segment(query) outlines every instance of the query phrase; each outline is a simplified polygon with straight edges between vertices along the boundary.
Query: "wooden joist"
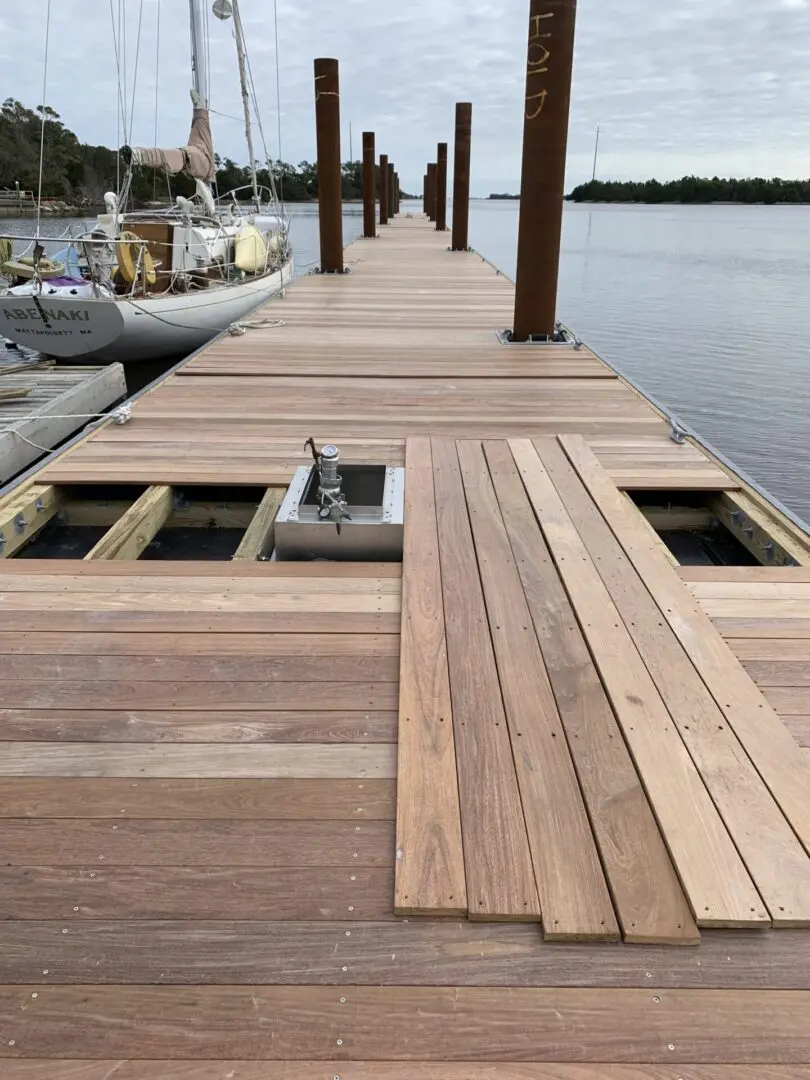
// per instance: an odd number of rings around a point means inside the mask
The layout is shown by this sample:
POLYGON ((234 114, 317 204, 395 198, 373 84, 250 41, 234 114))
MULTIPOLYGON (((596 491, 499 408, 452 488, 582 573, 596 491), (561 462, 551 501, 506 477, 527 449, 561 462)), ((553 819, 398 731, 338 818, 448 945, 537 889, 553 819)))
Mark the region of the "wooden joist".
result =
POLYGON ((0 502, 0 559, 8 559, 30 540, 60 511, 61 495, 57 488, 49 484, 31 484, 22 485, 19 491, 12 492, 0 502))
POLYGON ((84 558, 87 560, 137 560, 164 525, 172 511, 172 488, 165 486, 151 486, 132 505, 129 509, 105 534, 84 558))
POLYGON ((234 561, 255 561, 272 552, 274 544, 274 530, 275 520, 287 490, 285 487, 269 487, 265 493, 233 557, 234 561))
POLYGON ((431 448, 427 438, 407 441, 400 676, 396 869, 394 909, 399 914, 466 914, 467 900, 443 604, 431 448))

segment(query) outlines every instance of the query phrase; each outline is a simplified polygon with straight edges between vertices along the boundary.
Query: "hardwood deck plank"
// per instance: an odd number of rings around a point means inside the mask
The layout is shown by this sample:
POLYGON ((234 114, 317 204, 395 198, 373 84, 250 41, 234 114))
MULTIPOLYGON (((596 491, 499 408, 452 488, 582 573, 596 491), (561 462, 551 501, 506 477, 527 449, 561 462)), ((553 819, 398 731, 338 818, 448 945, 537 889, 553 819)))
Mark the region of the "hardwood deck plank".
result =
POLYGON ((606 588, 654 682, 759 893, 769 911, 774 925, 810 925, 810 859, 759 775, 669 625, 662 622, 660 610, 558 444, 550 440, 537 440, 535 447, 606 588))
POLYGON ((114 826, 107 820, 29 819, 7 819, 2 826, 5 865, 12 866, 43 865, 68 866, 207 866, 224 867, 389 866, 393 859, 393 826, 389 822, 228 820, 224 819, 184 820, 164 819, 138 820, 120 817, 114 826))
POLYGON ((240 819, 273 820, 297 819, 346 820, 395 820, 395 782, 390 779, 288 779, 254 780, 241 779, 81 778, 44 778, 18 777, 5 779, 0 787, 0 818, 120 819, 124 816, 135 819, 240 819))
POLYGON ((113 711, 22 710, 0 709, 0 742, 95 743, 257 743, 397 743, 397 715, 395 711, 270 711, 239 713, 172 710, 162 711, 123 710, 113 711))
POLYGON ((514 439, 509 444, 542 530, 590 648, 699 926, 763 926, 771 921, 639 653, 531 441, 514 439))
POLYGON ((486 442, 485 450, 498 501, 569 745, 600 851, 625 940, 635 942, 695 943, 700 939, 691 911, 565 591, 536 520, 507 443, 486 442))
MULTIPOLYGON (((810 942, 801 930, 769 935, 764 947, 751 932, 708 932, 700 950, 670 950, 655 945, 617 948, 601 943, 543 943, 532 925, 481 923, 441 919, 406 922, 390 918, 358 923, 354 911, 329 919, 278 918, 274 905, 276 893, 287 911, 295 901, 280 880, 280 872, 247 870, 246 895, 258 904, 253 921, 240 919, 237 894, 226 907, 227 918, 197 916, 190 926, 187 918, 145 919, 131 913, 144 899, 123 900, 127 918, 70 911, 70 918, 0 920, 0 981, 4 984, 70 985, 83 983, 185 985, 266 985, 548 987, 663 990, 810 990, 810 942), (263 900, 254 891, 265 880, 274 892, 263 900), (42 956, 48 956, 48 973, 42 972, 42 956)), ((157 868, 155 877, 171 890, 164 906, 188 902, 189 884, 194 881, 201 895, 194 903, 198 912, 208 900, 209 886, 215 903, 223 904, 222 881, 242 882, 232 869, 157 868)), ((125 880, 135 888, 144 886, 152 906, 164 903, 144 880, 147 868, 106 868, 96 894, 110 902, 110 884, 119 896, 125 880)), ((321 868, 352 906, 358 889, 346 868, 321 868)), ((361 876, 375 884, 391 878, 384 870, 365 870, 361 876)), ((286 868, 311 891, 314 882, 301 871, 286 868)), ((74 886, 66 871, 49 880, 51 893, 57 881, 74 886)), ((80 889, 91 903, 98 876, 80 889)), ((13 868, 6 868, 0 883, 7 881, 13 868)), ((311 894, 301 905, 312 906, 311 894)))
POLYGON ((437 518, 442 587, 460 801, 468 906, 471 918, 539 920, 541 913, 512 753, 479 576, 456 449, 452 441, 432 440, 435 499, 441 510, 437 518))
MULTIPOLYGON (((242 920, 246 914, 275 921, 306 920, 306 925, 326 920, 392 920, 393 867, 290 867, 272 868, 202 866, 107 866, 97 863, 92 867, 38 866, 0 867, 0 904, 6 920, 60 920, 61 927, 86 920, 125 920, 118 925, 127 926, 130 920, 183 920, 176 925, 185 926, 190 920, 242 920)), ((90 944, 87 956, 97 956, 97 950, 90 944)))
POLYGON ((136 708, 161 711, 180 707, 187 710, 208 711, 213 708, 222 711, 264 710, 273 709, 296 710, 328 709, 332 706, 355 711, 395 709, 397 702, 397 684, 393 682, 372 683, 310 682, 170 682, 56 682, 6 681, 3 686, 3 704, 10 708, 107 710, 136 708))
POLYGON ((399 914, 467 914, 467 899, 443 603, 430 440, 409 440, 406 449, 406 470, 398 756, 397 767, 397 813, 395 911, 399 914))
MULTIPOLYGON (((347 1061, 335 1062, 277 1061, 273 1061, 273 1080, 334 1080, 335 1070, 339 1066, 341 1080, 414 1080, 415 1075, 421 1080, 810 1080, 810 1065, 641 1065, 546 1063, 501 1061, 490 1063, 373 1062, 347 1061)), ((267 1080, 267 1067, 264 1063, 233 1059, 217 1061, 154 1060, 149 1062, 130 1060, 82 1060, 64 1061, 32 1060, 6 1061, 4 1072, 6 1080, 109 1080, 114 1076, 116 1080, 174 1080, 267 1080)))
POLYGON ((203 633, 196 635, 149 633, 110 633, 29 632, 13 633, 0 631, 0 656, 22 655, 89 656, 208 657, 310 657, 314 655, 333 657, 399 656, 398 635, 353 633, 337 634, 241 633, 203 633))
POLYGON ((644 532, 634 527, 633 511, 615 491, 583 439, 561 438, 566 453, 650 591, 746 751, 806 849, 810 852, 810 767, 774 709, 765 701, 754 683, 680 580, 678 574, 660 554, 644 532))
POLYGON ((212 778, 301 779, 396 778, 396 747, 388 744, 352 745, 307 744, 215 745, 185 745, 113 743, 103 744, 44 744, 40 742, 3 743, 0 758, 0 776, 121 777, 212 778))
POLYGON ((513 754, 546 939, 610 940, 619 937, 618 924, 568 746, 481 444, 464 441, 456 445, 477 562, 513 754))
POLYGON ((125 607, 118 610, 46 611, 44 603, 41 610, 3 611, 3 626, 6 630, 23 632, 58 631, 69 633, 99 632, 108 633, 185 633, 198 635, 212 633, 246 633, 393 634, 400 634, 400 615, 398 611, 383 612, 309 611, 275 611, 253 612, 241 610, 238 605, 234 610, 199 612, 183 610, 134 611, 125 607))
POLYGON ((5 585, 10 577, 22 577, 46 575, 73 578, 133 578, 133 569, 138 579, 159 578, 221 578, 229 582, 235 579, 267 580, 289 578, 317 578, 335 580, 351 578, 372 579, 401 577, 401 564, 397 562, 286 562, 272 561, 259 563, 241 562, 168 561, 138 562, 137 569, 128 563, 111 562, 89 563, 73 560, 45 559, 33 561, 16 559, 3 562, 1 572, 5 585))
MULTIPOLYGON (((323 676, 325 662, 323 654, 304 654, 280 656, 198 656, 194 655, 174 656, 170 650, 163 654, 118 656, 69 653, 65 655, 25 654, 0 655, 0 680, 21 682, 64 680, 70 682, 97 682, 101 684, 128 682, 227 682, 245 684, 253 682, 316 682, 323 676)), ((343 655, 327 666, 331 683, 362 683, 368 678, 370 665, 368 655, 343 655)), ((396 683, 399 677, 399 660, 396 655, 374 657, 373 670, 376 681, 396 683)), ((99 685, 99 693, 105 693, 104 686, 99 685)))
POLYGON ((677 1062, 799 1064, 810 1061, 810 1029, 807 1024, 808 993, 800 991, 661 991, 656 1003, 650 990, 354 987, 341 998, 329 987, 155 987, 121 986, 43 987, 35 985, 0 988, 0 1024, 14 1044, 0 1043, 3 1058, 174 1058, 197 1059, 242 1057, 255 1060, 488 1061, 510 1060, 673 1063, 677 1062))

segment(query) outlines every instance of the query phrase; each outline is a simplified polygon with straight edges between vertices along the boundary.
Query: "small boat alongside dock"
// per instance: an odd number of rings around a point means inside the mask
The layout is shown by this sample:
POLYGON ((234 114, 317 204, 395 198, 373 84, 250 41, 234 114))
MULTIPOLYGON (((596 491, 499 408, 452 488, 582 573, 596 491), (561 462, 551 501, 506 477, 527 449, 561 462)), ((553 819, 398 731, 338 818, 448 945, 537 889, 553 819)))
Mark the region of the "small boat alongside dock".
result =
POLYGON ((7 362, 0 361, 0 483, 5 483, 127 396, 123 365, 67 367, 34 362, 24 363, 12 359, 7 362))

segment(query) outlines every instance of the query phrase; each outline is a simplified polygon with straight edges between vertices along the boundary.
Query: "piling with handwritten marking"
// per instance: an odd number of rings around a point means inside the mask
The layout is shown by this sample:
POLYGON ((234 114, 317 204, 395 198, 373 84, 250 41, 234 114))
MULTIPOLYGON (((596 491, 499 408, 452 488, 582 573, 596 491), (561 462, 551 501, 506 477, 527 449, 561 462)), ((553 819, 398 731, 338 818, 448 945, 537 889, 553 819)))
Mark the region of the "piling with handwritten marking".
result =
POLYGON ((389 182, 388 155, 380 155, 379 164, 380 209, 380 224, 384 225, 388 223, 389 213, 389 191, 388 186, 389 182))
POLYGON ((319 58, 314 61, 317 149, 317 161, 321 273, 342 273, 344 268, 343 256, 342 207, 342 180, 340 146, 340 121, 339 68, 337 59, 319 58))
POLYGON ((393 163, 389 163, 388 170, 388 213, 389 219, 393 218, 396 213, 395 178, 395 169, 393 163))
POLYGON ((453 201, 452 234, 451 248, 455 251, 466 251, 468 247, 468 233, 469 209, 472 103, 456 103, 455 130, 453 201))
POLYGON ((376 237, 376 179, 375 136, 374 132, 362 132, 363 160, 363 202, 364 224, 364 237, 371 238, 376 237))
POLYGON ((529 26, 516 290, 513 337, 517 341, 525 341, 532 337, 551 340, 555 331, 566 156, 575 34, 576 0, 531 0, 529 26))
POLYGON ((436 208, 435 213, 436 231, 446 231, 447 176, 448 143, 439 143, 437 149, 436 186, 436 208))

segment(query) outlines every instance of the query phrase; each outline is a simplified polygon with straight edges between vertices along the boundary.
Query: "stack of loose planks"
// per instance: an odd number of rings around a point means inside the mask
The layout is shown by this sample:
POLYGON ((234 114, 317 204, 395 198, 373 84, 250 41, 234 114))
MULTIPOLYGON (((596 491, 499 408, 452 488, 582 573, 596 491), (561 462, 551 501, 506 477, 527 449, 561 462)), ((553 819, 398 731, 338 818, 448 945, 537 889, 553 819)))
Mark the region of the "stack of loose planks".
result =
POLYGON ((501 441, 408 440, 406 456, 406 515, 403 575, 395 910, 400 914, 467 915, 476 920, 541 922, 547 940, 600 940, 694 944, 702 927, 761 928, 810 925, 810 769, 797 744, 693 598, 641 516, 616 487, 581 436, 501 441))

